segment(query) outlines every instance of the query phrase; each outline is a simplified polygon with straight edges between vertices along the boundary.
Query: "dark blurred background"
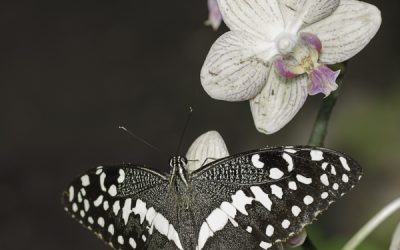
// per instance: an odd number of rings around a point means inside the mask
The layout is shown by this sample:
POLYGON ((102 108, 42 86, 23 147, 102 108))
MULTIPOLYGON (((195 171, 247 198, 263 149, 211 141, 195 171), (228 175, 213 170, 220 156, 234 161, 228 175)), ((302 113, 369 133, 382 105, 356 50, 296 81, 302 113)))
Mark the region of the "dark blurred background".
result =
MULTIPOLYGON (((100 164, 115 164, 124 162, 143 163, 163 171, 169 171, 167 158, 130 137, 117 127, 122 124, 169 154, 175 152, 187 116, 189 104, 194 108, 194 114, 183 143, 183 154, 198 135, 209 130, 218 130, 224 138, 231 154, 268 145, 285 144, 306 144, 323 96, 310 97, 305 106, 293 121, 277 134, 268 137, 255 131, 248 103, 231 103, 215 101, 207 96, 200 85, 199 74, 202 63, 213 41, 225 31, 226 26, 215 32, 203 25, 207 15, 206 1, 171 0, 167 1, 107 0, 56 1, 52 0, 15 0, 0 2, 0 108, 1 112, 0 133, 0 248, 7 250, 34 249, 109 249, 105 245, 65 214, 60 203, 60 194, 72 179, 85 170, 100 164)), ((344 89, 332 116, 325 146, 349 153, 365 167, 365 176, 360 185, 323 215, 310 229, 311 237, 321 249, 338 249, 363 224, 377 211, 400 194, 400 94, 399 1, 368 0, 383 11, 383 24, 378 34, 368 47, 350 61, 344 89)), ((398 214, 374 232, 360 249, 387 249, 394 229, 400 218, 398 214)))

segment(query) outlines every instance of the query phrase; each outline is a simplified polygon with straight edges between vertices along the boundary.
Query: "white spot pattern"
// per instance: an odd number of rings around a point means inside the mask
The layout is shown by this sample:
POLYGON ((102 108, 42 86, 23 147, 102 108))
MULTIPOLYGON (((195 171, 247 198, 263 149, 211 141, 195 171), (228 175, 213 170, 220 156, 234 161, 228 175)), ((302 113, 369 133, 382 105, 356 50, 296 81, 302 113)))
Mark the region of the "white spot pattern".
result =
POLYGON ((329 182, 328 177, 326 174, 324 174, 320 176, 321 183, 326 186, 329 186, 329 182))
POLYGON ((251 159, 253 166, 257 168, 261 168, 260 169, 264 167, 264 163, 260 161, 260 155, 258 154, 254 154, 251 159))
POLYGON ((270 172, 269 177, 273 179, 277 180, 283 177, 284 173, 279 169, 277 168, 274 168, 270 169, 270 172))
POLYGON ((293 215, 296 217, 300 214, 301 210, 298 206, 292 206, 291 210, 293 215))
POLYGON ((242 190, 238 190, 233 196, 232 194, 232 205, 240 212, 245 215, 248 215, 247 210, 246 212, 245 206, 251 204, 253 200, 253 198, 247 197, 242 190))
POLYGON ((268 225, 266 228, 266 234, 269 238, 270 237, 274 234, 274 227, 272 225, 268 225))
POLYGON ((324 159, 323 154, 323 152, 319 150, 311 150, 310 153, 312 162, 313 161, 322 161, 324 159))
POLYGON ((288 154, 287 153, 283 153, 282 156, 284 160, 288 163, 288 166, 287 167, 289 172, 293 171, 294 166, 292 157, 288 154))
POLYGON ((292 181, 291 180, 288 184, 289 189, 293 190, 297 190, 297 186, 296 182, 292 181))
POLYGON ((255 197, 255 200, 259 202, 266 208, 270 211, 271 211, 272 202, 267 194, 258 186, 254 186, 250 188, 255 197))
POLYGON ((308 205, 312 204, 314 200, 313 197, 309 196, 311 195, 306 195, 303 200, 304 202, 304 204, 308 205))
POLYGON ((263 249, 265 250, 269 249, 272 245, 273 244, 262 241, 259 246, 263 249))
POLYGON ((351 171, 351 170, 346 159, 343 157, 341 157, 339 158, 342 165, 345 170, 350 171, 351 171))
POLYGON ((283 221, 282 222, 282 226, 285 230, 286 229, 290 226, 290 221, 286 219, 283 221))
POLYGON ((308 185, 312 183, 312 178, 309 178, 299 174, 297 176, 296 174, 296 179, 301 183, 308 185))
POLYGON ((89 176, 87 175, 85 175, 81 177, 81 182, 83 187, 89 186, 90 184, 89 176))
POLYGON ((120 208, 120 201, 118 200, 114 202, 113 207, 113 211, 116 217, 118 215, 120 208))
POLYGON ((69 202, 72 202, 74 198, 74 188, 75 187, 71 186, 69 188, 69 202))
POLYGON ((117 189, 115 185, 111 185, 108 191, 109 194, 113 197, 117 195, 117 189))
POLYGON ((129 238, 129 242, 130 246, 134 249, 136 249, 137 245, 136 241, 132 238, 129 238))
POLYGON ((120 169, 119 171, 119 175, 118 180, 117 178, 118 183, 123 183, 125 179, 125 173, 123 169, 120 169))
POLYGON ((277 198, 282 199, 283 195, 283 193, 282 188, 274 184, 270 186, 271 188, 271 193, 274 194, 277 198))

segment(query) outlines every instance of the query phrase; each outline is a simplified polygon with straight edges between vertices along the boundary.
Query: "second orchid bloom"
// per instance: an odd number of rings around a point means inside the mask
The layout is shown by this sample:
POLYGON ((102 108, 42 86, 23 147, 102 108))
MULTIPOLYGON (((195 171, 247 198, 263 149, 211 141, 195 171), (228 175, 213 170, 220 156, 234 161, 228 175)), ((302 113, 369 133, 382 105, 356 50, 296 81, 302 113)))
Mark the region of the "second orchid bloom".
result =
POLYGON ((339 73, 333 71, 326 66, 346 61, 362 50, 376 34, 381 24, 381 13, 375 6, 355 0, 218 0, 218 5, 225 23, 231 30, 220 37, 211 48, 201 71, 201 81, 205 90, 212 98, 227 101, 242 101, 249 100, 255 124, 258 130, 266 134, 271 134, 276 132, 286 125, 297 113, 304 103, 308 95, 323 93, 326 97, 333 91, 337 89, 336 79, 339 73))

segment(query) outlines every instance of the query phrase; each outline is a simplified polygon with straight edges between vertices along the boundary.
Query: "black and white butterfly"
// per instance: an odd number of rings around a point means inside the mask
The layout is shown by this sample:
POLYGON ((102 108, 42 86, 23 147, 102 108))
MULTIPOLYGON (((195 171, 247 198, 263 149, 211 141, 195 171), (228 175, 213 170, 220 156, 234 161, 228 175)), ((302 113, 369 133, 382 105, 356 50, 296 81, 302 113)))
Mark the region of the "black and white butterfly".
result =
POLYGON ((72 216, 115 249, 186 249, 191 250, 214 249, 279 249, 281 242, 296 234, 313 221, 319 213, 327 209, 329 205, 350 190, 361 178, 362 170, 354 160, 343 154, 329 149, 306 146, 289 146, 265 148, 229 156, 222 138, 215 132, 209 132, 197 139, 187 154, 188 159, 198 161, 188 163, 187 158, 182 156, 172 157, 170 161, 171 170, 169 174, 164 175, 140 165, 126 164, 118 166, 101 166, 88 171, 72 182, 63 196, 65 208, 72 216), (225 157, 203 165, 207 157, 220 158, 221 155, 225 157))

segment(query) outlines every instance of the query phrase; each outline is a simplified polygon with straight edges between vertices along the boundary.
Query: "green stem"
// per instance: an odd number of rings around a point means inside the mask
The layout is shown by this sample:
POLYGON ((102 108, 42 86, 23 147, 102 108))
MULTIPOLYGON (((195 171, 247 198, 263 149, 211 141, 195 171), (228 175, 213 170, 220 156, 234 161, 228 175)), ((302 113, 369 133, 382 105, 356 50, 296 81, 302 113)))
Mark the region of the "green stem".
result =
MULTIPOLYGON (((324 99, 320 109, 312 131, 311 135, 309 139, 308 145, 315 146, 323 146, 325 138, 327 134, 329 120, 334 107, 336 103, 337 99, 340 94, 343 83, 344 76, 346 68, 346 62, 339 64, 333 65, 330 67, 334 70, 340 70, 341 72, 337 80, 337 83, 339 86, 338 90, 331 93, 328 97, 324 99)), ((317 249, 310 239, 311 238, 307 237, 304 244, 301 246, 305 250, 315 250, 317 249)))
POLYGON ((325 138, 327 133, 329 120, 333 109, 336 103, 337 99, 340 94, 343 83, 344 76, 346 67, 346 63, 341 63, 343 64, 338 64, 331 66, 332 69, 337 70, 342 70, 337 80, 337 83, 339 86, 338 90, 331 93, 328 97, 324 99, 313 128, 308 144, 314 146, 323 146, 325 138))
POLYGON ((353 250, 357 248, 361 243, 363 240, 367 238, 370 233, 374 230, 384 221, 390 216, 397 211, 400 210, 400 198, 398 198, 384 208, 377 214, 366 224, 360 229, 358 233, 356 233, 348 243, 344 246, 342 250, 353 250))
POLYGON ((317 249, 313 243, 307 235, 307 237, 305 241, 302 246, 303 249, 306 250, 317 250, 317 249))

